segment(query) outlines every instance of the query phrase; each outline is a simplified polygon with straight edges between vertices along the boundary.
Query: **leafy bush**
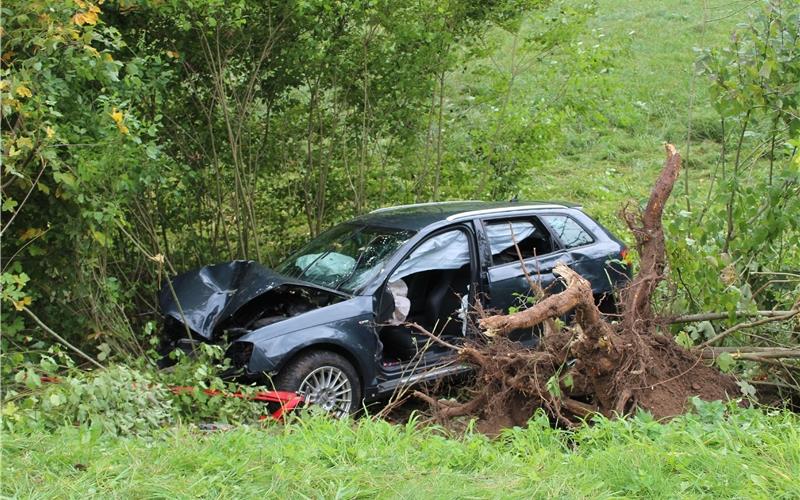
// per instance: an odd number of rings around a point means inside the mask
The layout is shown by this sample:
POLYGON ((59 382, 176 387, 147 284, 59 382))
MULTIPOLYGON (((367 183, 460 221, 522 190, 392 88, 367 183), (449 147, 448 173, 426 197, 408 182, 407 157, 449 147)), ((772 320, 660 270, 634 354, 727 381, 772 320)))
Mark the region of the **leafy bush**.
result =
POLYGON ((97 432, 110 435, 146 434, 165 425, 176 423, 220 423, 233 424, 257 422, 267 410, 263 404, 249 400, 248 396, 264 388, 246 387, 225 382, 217 374, 228 367, 222 359, 222 350, 219 346, 201 345, 194 357, 181 356, 176 365, 165 371, 155 371, 150 365, 142 364, 137 368, 120 365, 113 365, 104 370, 89 372, 75 369, 68 356, 56 348, 40 354, 40 362, 36 365, 24 362, 24 368, 16 372, 13 384, 4 386, 3 422, 6 428, 15 431, 53 430, 62 426, 74 425, 91 428, 97 432), (230 397, 231 393, 238 393, 243 397, 230 397))
POLYGON ((145 434, 174 421, 176 412, 169 389, 163 384, 140 372, 121 365, 115 365, 107 369, 94 372, 79 372, 48 384, 31 368, 18 372, 17 382, 28 386, 32 392, 6 391, 3 409, 3 422, 5 427, 15 432, 45 429, 52 430, 62 426, 77 425, 110 435, 145 434))

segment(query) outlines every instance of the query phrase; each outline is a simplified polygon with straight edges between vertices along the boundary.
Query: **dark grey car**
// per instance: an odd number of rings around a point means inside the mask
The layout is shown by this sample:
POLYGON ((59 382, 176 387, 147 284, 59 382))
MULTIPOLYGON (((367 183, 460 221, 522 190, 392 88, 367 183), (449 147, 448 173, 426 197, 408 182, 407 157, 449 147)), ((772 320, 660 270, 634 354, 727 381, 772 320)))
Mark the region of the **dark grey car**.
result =
MULTIPOLYGON (((301 392, 310 401, 339 414, 355 411, 362 401, 377 399, 402 385, 440 378, 469 369, 454 362, 452 354, 406 325, 414 322, 454 344, 462 341, 475 330, 467 328, 471 309, 478 299, 484 307, 502 310, 525 306, 531 291, 519 258, 520 252, 528 273, 546 288, 560 286, 551 270, 561 260, 588 279, 603 310, 613 310, 613 290, 629 278, 625 246, 577 206, 563 203, 517 202, 447 202, 380 209, 330 229, 291 256, 273 271, 251 261, 235 261, 206 267, 180 275, 161 291, 161 305, 165 318, 163 352, 201 342, 229 342, 228 353, 239 379, 270 380, 277 389, 301 392)), ((532 346, 537 340, 535 330, 514 332, 514 339, 532 346)))

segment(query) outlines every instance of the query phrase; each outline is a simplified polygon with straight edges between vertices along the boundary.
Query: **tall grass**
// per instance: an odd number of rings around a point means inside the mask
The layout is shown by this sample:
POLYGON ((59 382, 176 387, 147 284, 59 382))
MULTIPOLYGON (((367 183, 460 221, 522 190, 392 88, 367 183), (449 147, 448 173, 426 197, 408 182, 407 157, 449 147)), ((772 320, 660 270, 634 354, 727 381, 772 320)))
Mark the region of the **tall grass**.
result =
POLYGON ((185 426, 158 432, 152 437, 109 439, 88 429, 65 428, 55 434, 5 435, 2 447, 3 470, 2 493, 5 497, 28 498, 88 497, 93 498, 258 498, 277 497, 345 498, 370 497, 407 498, 656 497, 683 497, 796 498, 800 496, 800 419, 793 413, 731 408, 715 403, 698 405, 698 412, 661 425, 646 415, 616 422, 598 418, 593 425, 574 432, 553 429, 544 417, 535 417, 528 428, 511 428, 495 440, 471 432, 455 440, 436 427, 396 426, 380 420, 340 421, 308 415, 287 425, 271 424, 265 428, 247 427, 206 434, 185 426))

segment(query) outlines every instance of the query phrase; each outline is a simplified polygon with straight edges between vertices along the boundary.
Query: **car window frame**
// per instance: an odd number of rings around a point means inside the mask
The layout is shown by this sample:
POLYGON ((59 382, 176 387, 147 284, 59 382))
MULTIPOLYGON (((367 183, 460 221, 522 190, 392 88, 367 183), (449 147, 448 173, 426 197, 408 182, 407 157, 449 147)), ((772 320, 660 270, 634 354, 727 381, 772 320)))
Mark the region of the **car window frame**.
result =
MULTIPOLYGON (((541 219, 539 213, 531 212, 524 214, 508 214, 504 215, 500 214, 489 218, 481 218, 477 219, 481 224, 481 231, 486 235, 488 225, 493 222, 511 222, 529 220, 536 217, 543 229, 549 234, 555 249, 549 253, 523 258, 524 263, 565 252, 566 249, 560 239, 554 233, 551 227, 541 219)), ((494 258, 489 247, 487 251, 489 261, 487 267, 487 271, 504 267, 505 266, 519 266, 519 260, 498 264, 494 264, 494 258)))
POLYGON ((580 245, 572 247, 567 247, 551 225, 545 219, 541 219, 542 223, 547 227, 551 234, 559 243, 562 249, 566 252, 590 246, 596 244, 599 240, 596 234, 589 229, 579 220, 568 213, 560 212, 549 212, 538 214, 542 217, 547 216, 561 216, 566 217, 574 222, 591 238, 590 242, 580 245))

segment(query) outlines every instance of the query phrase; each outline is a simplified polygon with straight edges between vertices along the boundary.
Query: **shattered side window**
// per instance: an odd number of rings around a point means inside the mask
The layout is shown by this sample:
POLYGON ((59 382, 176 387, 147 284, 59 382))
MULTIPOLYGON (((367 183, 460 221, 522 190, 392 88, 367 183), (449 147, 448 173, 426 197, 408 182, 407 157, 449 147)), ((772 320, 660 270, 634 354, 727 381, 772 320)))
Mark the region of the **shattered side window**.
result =
POLYGON ((343 224, 326 231, 278 266, 277 271, 284 275, 351 293, 362 287, 381 270, 385 261, 406 241, 415 233, 411 231, 343 224))
POLYGON ((520 256, 524 259, 536 258, 551 253, 556 249, 550 234, 536 217, 525 220, 494 220, 485 224, 485 231, 491 250, 493 265, 501 265, 511 262, 517 262, 520 256))
POLYGON ((554 232, 563 243, 566 248, 572 248, 588 244, 594 241, 593 237, 574 220, 570 217, 562 215, 547 215, 542 217, 548 225, 552 228, 554 232))

